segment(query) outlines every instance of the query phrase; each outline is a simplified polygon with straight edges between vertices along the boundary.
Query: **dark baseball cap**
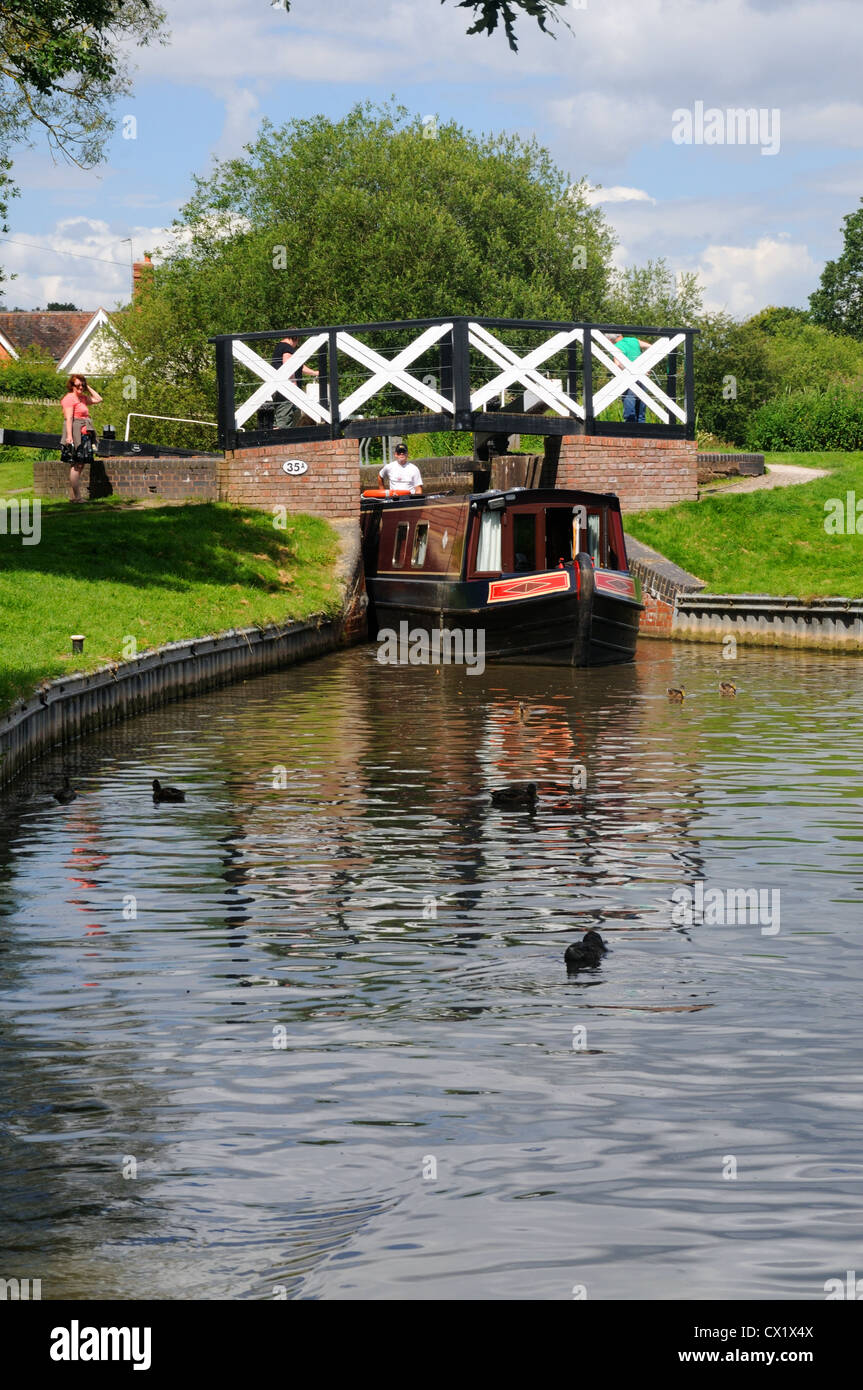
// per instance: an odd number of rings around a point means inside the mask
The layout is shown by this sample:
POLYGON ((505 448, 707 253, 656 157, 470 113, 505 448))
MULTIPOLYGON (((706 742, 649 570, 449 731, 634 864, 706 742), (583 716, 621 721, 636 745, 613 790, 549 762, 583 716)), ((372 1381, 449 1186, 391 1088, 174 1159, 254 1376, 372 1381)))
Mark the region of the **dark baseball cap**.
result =
POLYGON ((395 453, 403 453, 407 454, 407 447, 403 442, 395 446, 395 453))

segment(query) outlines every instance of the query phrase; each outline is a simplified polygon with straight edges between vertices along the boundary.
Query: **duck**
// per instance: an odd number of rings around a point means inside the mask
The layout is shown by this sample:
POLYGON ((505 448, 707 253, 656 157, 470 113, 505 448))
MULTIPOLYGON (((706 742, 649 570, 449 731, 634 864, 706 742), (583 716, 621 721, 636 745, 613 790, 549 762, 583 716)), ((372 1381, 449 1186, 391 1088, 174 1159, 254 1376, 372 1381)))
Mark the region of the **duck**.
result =
POLYGON ((600 934, 594 930, 588 930, 581 942, 570 945, 566 950, 564 958, 567 968, 570 972, 598 965, 607 948, 600 934))
POLYGON ((733 697, 736 695, 737 687, 733 682, 727 681, 721 681, 719 686, 720 692, 723 696, 733 697))
POLYGON ((155 803, 164 802, 172 802, 177 803, 185 801, 185 791, 171 786, 163 786, 158 779, 153 779, 153 799, 155 803))
POLYGON ((683 703, 685 696, 685 687, 668 687, 666 692, 670 702, 675 703, 683 703))
POLYGON ((62 786, 53 793, 54 799, 61 804, 68 804, 77 799, 77 793, 71 786, 69 776, 64 775, 62 786))
POLYGON ((528 708, 523 702, 519 702, 518 707, 518 722, 525 724, 533 722, 545 712, 538 708, 528 708))
POLYGON ((537 786, 535 781, 521 784, 511 784, 502 788, 496 789, 491 792, 491 800, 494 805, 506 808, 518 808, 527 807, 532 809, 536 805, 537 795, 537 786))

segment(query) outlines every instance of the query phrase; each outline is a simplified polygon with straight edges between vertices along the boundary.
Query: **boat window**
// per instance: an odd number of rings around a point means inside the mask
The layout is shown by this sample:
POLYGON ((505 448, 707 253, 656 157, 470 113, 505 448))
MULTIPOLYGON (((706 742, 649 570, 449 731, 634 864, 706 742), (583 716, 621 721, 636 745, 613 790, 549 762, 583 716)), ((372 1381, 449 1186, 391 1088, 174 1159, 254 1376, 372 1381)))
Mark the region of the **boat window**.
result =
POLYGON ((396 531, 392 564, 393 568, 404 568, 406 557, 407 539, 409 527, 407 523, 400 523, 397 527, 396 531))
POLYGON ((417 523, 414 539, 411 562, 412 566, 418 567, 424 565, 428 543, 428 538, 429 524, 425 522, 417 523))
POLYGON ((516 572, 532 572, 536 570, 536 514, 513 513, 513 567, 516 572))
POLYGON ((615 570, 625 570, 627 566, 625 545, 621 518, 618 512, 610 510, 607 515, 609 538, 609 546, 608 567, 615 570))
POLYGON ((485 573, 501 571, 501 532, 502 510, 491 511, 484 509, 481 516, 476 565, 476 571, 485 573))
POLYGON ((601 515, 595 511, 589 511, 587 519, 587 549, 595 565, 601 566, 601 515))
POLYGON ((568 564, 572 559, 572 512, 570 507, 550 507, 545 509, 546 569, 557 568, 561 561, 568 564))

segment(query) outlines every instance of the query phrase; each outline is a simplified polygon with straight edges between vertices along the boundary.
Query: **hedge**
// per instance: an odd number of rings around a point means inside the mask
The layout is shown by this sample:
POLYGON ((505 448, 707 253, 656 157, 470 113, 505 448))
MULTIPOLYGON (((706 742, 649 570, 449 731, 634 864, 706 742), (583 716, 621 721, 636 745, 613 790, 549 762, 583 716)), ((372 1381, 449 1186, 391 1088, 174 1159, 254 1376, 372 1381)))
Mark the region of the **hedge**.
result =
POLYGON ((769 451, 863 450, 863 394, 847 387, 835 387, 825 392, 801 391, 772 398, 752 413, 747 421, 745 443, 747 449, 760 452, 769 451))

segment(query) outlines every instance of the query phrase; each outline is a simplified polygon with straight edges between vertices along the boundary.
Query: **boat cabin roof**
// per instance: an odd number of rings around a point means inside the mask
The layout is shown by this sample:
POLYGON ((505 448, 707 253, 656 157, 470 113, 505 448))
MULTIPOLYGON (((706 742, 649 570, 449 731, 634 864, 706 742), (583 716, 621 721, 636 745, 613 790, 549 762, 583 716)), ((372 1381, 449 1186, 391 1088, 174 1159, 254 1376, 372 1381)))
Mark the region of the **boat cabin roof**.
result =
POLYGON ((501 498, 508 503, 536 503, 542 505, 556 503, 563 505, 609 506, 614 510, 621 510, 617 494, 609 493, 601 494, 573 489, 551 488, 541 488, 537 489, 517 487, 509 489, 495 489, 480 493, 465 494, 455 492, 386 498, 362 498, 361 505, 363 510, 379 508, 424 507, 435 504, 451 504, 453 500, 477 504, 477 509, 501 498))

